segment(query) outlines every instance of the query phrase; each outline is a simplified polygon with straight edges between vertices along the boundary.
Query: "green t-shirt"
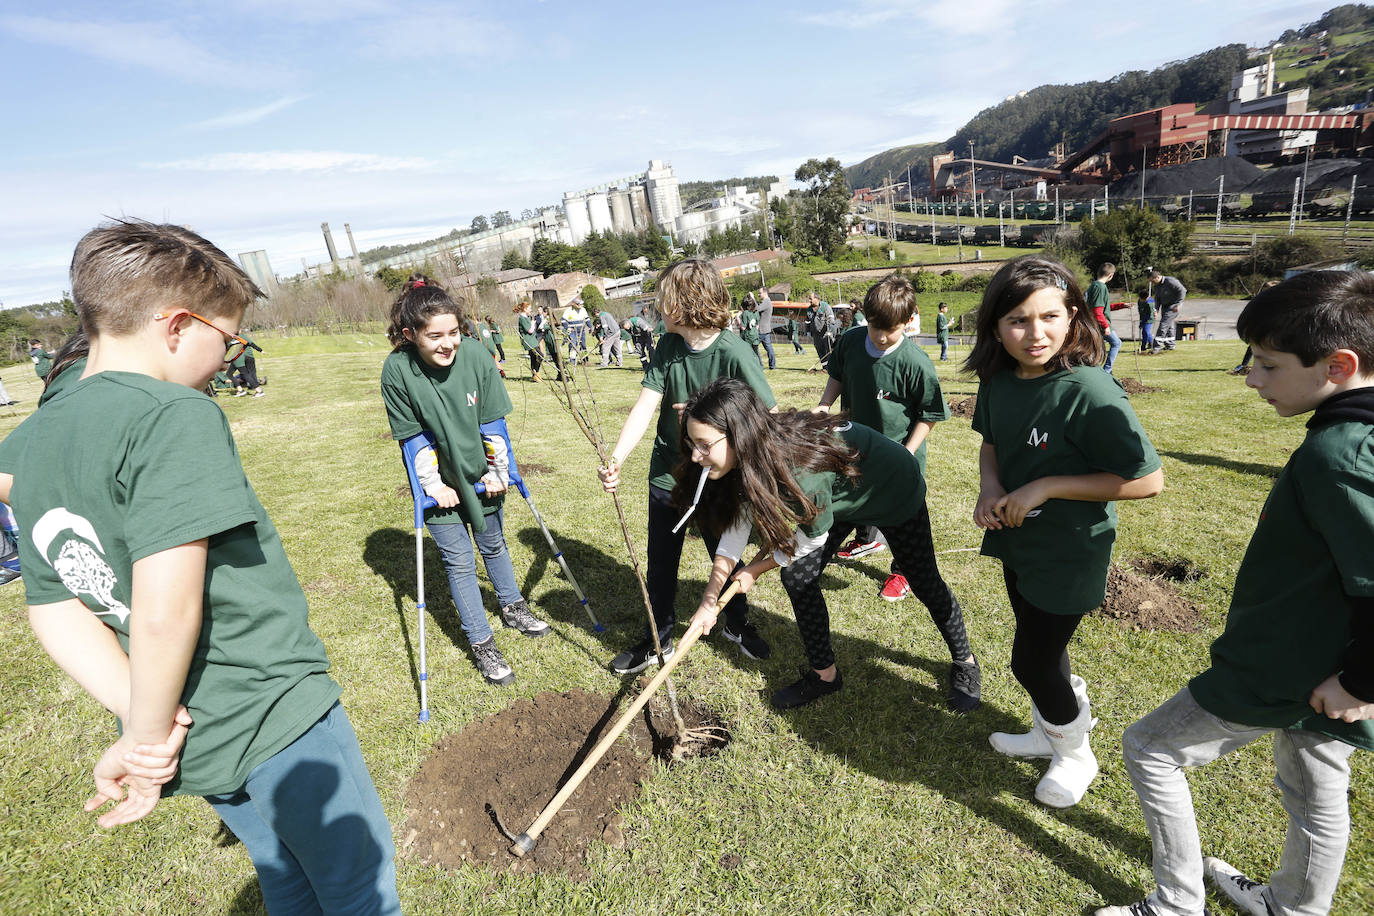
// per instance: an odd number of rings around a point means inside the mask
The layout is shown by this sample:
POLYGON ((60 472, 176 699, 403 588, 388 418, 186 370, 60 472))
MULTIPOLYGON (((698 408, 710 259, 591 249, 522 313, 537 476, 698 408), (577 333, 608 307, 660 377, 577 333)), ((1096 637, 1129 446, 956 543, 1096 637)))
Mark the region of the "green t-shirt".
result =
POLYGON ((1313 429, 1291 457, 1268 496, 1237 575, 1225 629, 1211 647, 1212 666, 1191 680, 1190 688, 1199 705, 1225 720, 1252 726, 1301 728, 1323 734, 1374 751, 1374 722, 1346 723, 1313 713, 1308 701, 1311 690, 1342 668, 1342 658, 1352 638, 1350 597, 1374 597, 1374 428, 1362 422, 1338 422, 1313 429))
POLYGON ((518 334, 524 348, 528 350, 537 349, 539 345, 538 339, 534 333, 534 326, 532 316, 525 314, 520 314, 518 318, 518 334))
POLYGON ((499 345, 505 340, 501 326, 493 320, 485 322, 494 342, 499 345))
POLYGON ((494 338, 489 328, 485 324, 473 322, 470 326, 470 336, 479 339, 490 356, 496 356, 497 352, 494 338))
POLYGON ((902 446, 869 427, 851 422, 838 427, 836 432, 847 444, 858 449, 860 477, 856 484, 837 472, 802 473, 796 478, 802 489, 821 511, 815 519, 799 527, 806 534, 816 538, 838 523, 879 526, 897 524, 914 518, 924 503, 926 488, 912 455, 902 446))
POLYGON ((504 493, 492 498, 476 496, 473 486, 489 469, 479 426, 507 415, 513 407, 498 371, 487 353, 470 341, 459 342, 452 365, 443 368, 429 367, 409 347, 391 353, 383 364, 381 387, 393 439, 403 441, 426 429, 434 433, 442 480, 458 492, 460 503, 453 509, 432 508, 425 519, 432 524, 470 523, 476 532, 486 531, 484 516, 496 512, 503 503, 504 493))
POLYGON ((937 342, 946 342, 949 336, 950 320, 947 313, 937 312, 936 319, 936 336, 937 342))
POLYGON ((58 375, 48 382, 38 401, 37 406, 41 407, 79 379, 86 369, 88 357, 82 356, 60 371, 58 375))
MULTIPOLYGON (((887 438, 904 443, 918 422, 939 422, 951 417, 933 363, 920 347, 905 338, 890 353, 875 357, 869 352, 867 331, 863 328, 853 328, 840 337, 830 357, 827 372, 841 384, 840 396, 842 404, 855 422, 880 430, 887 438)), ((923 476, 926 464, 927 445, 923 441, 915 454, 917 466, 923 476)))
MULTIPOLYGON (((1122 386, 1114 377, 1094 366, 1055 371, 1032 379, 1018 379, 1010 369, 980 383, 972 426, 995 449, 1000 483, 1009 493, 1029 482, 1045 476, 1076 475, 1105 471, 1134 480, 1161 468, 1160 460, 1134 413, 1122 386)), ((1051 499, 1020 527, 986 531, 981 553, 1001 559, 1016 574, 1018 590, 1029 602, 1050 613, 1083 614, 1102 604, 1116 525, 1114 503, 1051 499)))
POLYGON ((629 330, 621 326, 619 333, 621 342, 632 342, 632 336, 629 330))
POLYGON ((51 371, 53 354, 40 347, 35 347, 30 349, 29 354, 34 364, 37 377, 41 379, 45 377, 51 371))
MULTIPOLYGON (((256 361, 252 347, 247 347, 231 364, 233 368, 245 368, 249 359, 252 358, 256 361)), ((250 343, 254 343, 253 339, 244 334, 239 334, 242 338, 250 343)))
POLYGON ((21 527, 20 550, 28 603, 37 607, 78 598, 129 648, 133 564, 138 560, 202 538, 209 539, 201 626, 181 700, 194 719, 170 792, 199 795, 228 793, 242 786, 250 771, 297 739, 337 701, 341 689, 327 673, 329 665, 322 643, 307 626, 308 605, 275 530, 245 476, 224 414, 214 402, 193 389, 129 372, 104 372, 83 380, 70 369, 59 377, 63 387, 0 444, 0 470, 13 475, 12 505, 21 527))
POLYGON ((1104 316, 1109 314, 1110 302, 1110 293, 1105 282, 1094 279, 1085 290, 1085 302, 1089 309, 1102 308, 1104 316))
POLYGON ((746 344, 757 345, 760 341, 758 330, 759 319, 755 311, 746 309, 741 311, 739 317, 740 335, 746 344))
POLYGON ((690 396, 711 381, 727 377, 741 379, 751 386, 763 402, 765 408, 772 408, 777 403, 756 355, 737 335, 722 333, 701 351, 693 351, 679 334, 665 334, 655 349, 642 383, 643 387, 660 393, 662 398, 649 470, 650 485, 669 490, 674 486, 673 471, 684 457, 680 452, 678 411, 671 405, 686 402, 690 396))

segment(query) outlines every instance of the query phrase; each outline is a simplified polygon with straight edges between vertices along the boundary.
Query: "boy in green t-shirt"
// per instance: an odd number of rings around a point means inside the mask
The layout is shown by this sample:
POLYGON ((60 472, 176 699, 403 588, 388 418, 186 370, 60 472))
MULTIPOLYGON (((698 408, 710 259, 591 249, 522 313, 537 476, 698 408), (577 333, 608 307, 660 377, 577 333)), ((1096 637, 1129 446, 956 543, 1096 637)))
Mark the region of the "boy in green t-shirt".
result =
POLYGON ((1237 576, 1225 629, 1211 647, 1212 664, 1164 704, 1126 730, 1122 750, 1153 841, 1156 891, 1137 905, 1099 908, 1098 916, 1193 916, 1204 912, 1204 873, 1244 912, 1256 915, 1328 913, 1338 883, 1349 835, 1349 757, 1356 748, 1374 749, 1374 488, 1374 277, 1364 272, 1315 271, 1299 275, 1254 297, 1239 316, 1237 333, 1252 346, 1256 364, 1245 382, 1284 417, 1313 412, 1303 444, 1292 454, 1267 498, 1237 576), (1270 733, 1283 806, 1290 818, 1281 864, 1266 884, 1256 883, 1219 858, 1203 858, 1184 768, 1202 766, 1270 733))
POLYGON ((47 653, 87 692, 120 719, 122 732, 94 766, 97 793, 85 804, 89 812, 115 802, 96 822, 104 828, 131 822, 151 813, 163 793, 203 795, 243 844, 255 864, 269 912, 338 911, 351 906, 377 913, 398 913, 391 831, 329 669, 324 647, 307 624, 308 605, 278 536, 245 477, 224 413, 198 390, 248 343, 236 333, 245 309, 260 293, 245 273, 210 242, 182 227, 123 221, 94 229, 79 242, 71 265, 72 294, 91 349, 84 371, 68 368, 46 402, 0 444, 0 497, 12 506, 20 524, 20 546, 31 626, 47 653))
POLYGON ((939 360, 948 360, 948 348, 950 321, 948 313, 948 304, 944 302, 939 302, 936 320, 936 340, 940 347, 940 353, 939 360))
MULTIPOLYGON (((837 341, 828 361, 829 379, 815 411, 827 413, 838 396, 853 421, 880 431, 885 436, 903 445, 912 455, 911 475, 924 492, 926 439, 935 424, 951 416, 932 361, 914 341, 906 338, 903 330, 916 309, 916 292, 908 279, 892 274, 868 289, 862 308, 868 319, 866 327, 850 329, 837 341)), ((920 542, 916 547, 922 561, 921 569, 904 571, 894 562, 879 595, 887 601, 900 601, 912 593, 907 571, 922 585, 927 604, 952 605, 956 618, 959 613, 957 602, 940 575, 931 540, 929 515, 923 499, 915 520, 920 542)), ((967 712, 979 704, 981 677, 976 658, 971 654, 952 660, 950 706, 967 712)), ((886 548, 875 526, 860 525, 853 540, 836 552, 841 559, 857 558, 886 548)))

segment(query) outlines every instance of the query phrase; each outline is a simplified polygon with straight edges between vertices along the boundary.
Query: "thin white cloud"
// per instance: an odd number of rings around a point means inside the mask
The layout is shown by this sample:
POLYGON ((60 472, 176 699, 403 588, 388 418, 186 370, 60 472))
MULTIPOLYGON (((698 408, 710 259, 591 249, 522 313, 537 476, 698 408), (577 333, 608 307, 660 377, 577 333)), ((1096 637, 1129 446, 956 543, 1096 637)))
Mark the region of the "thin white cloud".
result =
POLYGON ((207 130, 240 127, 259 122, 272 115, 304 100, 307 96, 290 96, 256 108, 230 112, 193 124, 193 128, 207 130))
POLYGON ((199 45, 160 22, 118 22, 69 21, 33 16, 0 16, 0 29, 30 42, 56 46, 115 63, 139 68, 197 83, 245 88, 263 88, 280 84, 286 75, 272 68, 228 60, 199 45))
POLYGON ((332 151, 265 151, 240 153, 220 153, 193 158, 146 164, 147 168, 186 171, 227 172, 387 172, 424 170, 435 165, 435 161, 416 157, 392 157, 373 154, 332 151))

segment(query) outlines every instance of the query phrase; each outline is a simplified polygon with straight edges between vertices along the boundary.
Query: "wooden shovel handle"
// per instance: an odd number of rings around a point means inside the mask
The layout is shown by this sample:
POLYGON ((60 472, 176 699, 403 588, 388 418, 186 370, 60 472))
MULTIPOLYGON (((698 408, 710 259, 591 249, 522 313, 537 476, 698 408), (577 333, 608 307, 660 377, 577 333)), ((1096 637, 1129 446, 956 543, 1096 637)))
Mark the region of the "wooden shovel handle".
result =
MULTIPOLYGON (((539 836, 608 750, 702 635, 702 627, 694 622, 679 641, 673 656, 665 662, 643 691, 592 750, 572 776, 540 813, 526 831, 516 838, 509 851, 517 857, 522 857, 533 848, 539 836)), ((740 584, 736 579, 717 600, 718 607, 728 603, 740 589, 740 584)))

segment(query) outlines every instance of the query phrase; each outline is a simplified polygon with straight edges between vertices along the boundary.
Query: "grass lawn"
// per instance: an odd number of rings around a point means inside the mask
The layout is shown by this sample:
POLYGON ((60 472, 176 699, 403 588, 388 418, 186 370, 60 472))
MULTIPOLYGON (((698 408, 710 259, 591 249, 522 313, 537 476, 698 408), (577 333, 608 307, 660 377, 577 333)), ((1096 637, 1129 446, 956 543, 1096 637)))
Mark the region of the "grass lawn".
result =
MULTIPOLYGON (((1089 617, 1071 651, 1092 692, 1101 775, 1080 806, 1057 813, 1032 801, 1044 763, 1001 758, 986 743, 989 731, 1026 726, 1030 704, 1007 670, 1012 623, 998 564, 978 556, 979 533, 972 524, 978 440, 966 419, 942 423, 931 436, 929 476, 936 546, 984 667, 984 708, 964 718, 943 710, 946 650, 922 606, 878 599, 888 559, 830 566, 825 578, 845 690, 809 709, 777 715, 765 700, 805 663, 788 601, 773 575, 753 595, 756 620, 775 649, 772 660, 754 663, 709 638, 677 670, 678 691, 726 719, 735 739, 722 755, 660 770, 626 811, 624 850, 594 845, 588 881, 497 875, 480 868, 441 872, 398 856, 400 892, 407 913, 865 913, 1076 914, 1102 902, 1132 902, 1151 889, 1148 838, 1120 757, 1120 733, 1207 664, 1207 646, 1222 627, 1232 580, 1272 478, 1304 434, 1302 419, 1281 420, 1237 379, 1224 375, 1243 349, 1234 342, 1198 342, 1171 356, 1138 360, 1124 351, 1117 371, 1163 389, 1132 400, 1164 461, 1167 490, 1156 500, 1120 505, 1119 561, 1147 555, 1191 558, 1207 575, 1181 589, 1205 609, 1202 633, 1131 632, 1113 620, 1089 617)), ((577 688, 613 695, 622 685, 604 663, 641 630, 643 613, 610 500, 596 483, 594 454, 550 395, 512 358, 510 427, 518 460, 550 468, 533 482, 540 508, 609 632, 594 636, 524 506, 508 504, 507 532, 521 589, 556 631, 542 641, 496 636, 519 677, 509 689, 486 687, 471 665, 429 540, 431 722, 416 724, 413 536, 405 480, 379 398, 378 377, 387 348, 381 336, 260 337, 268 397, 218 400, 230 420, 248 476, 283 536, 401 846, 407 784, 436 740, 525 696, 577 688)), ((170 798, 142 822, 107 833, 82 812, 91 766, 113 736, 112 721, 45 657, 26 624, 21 584, 0 589, 4 658, 0 786, 0 914, 258 914, 262 905, 250 861, 198 798, 170 798)), ((1278 860, 1285 824, 1266 740, 1191 776, 1205 847, 1254 875, 1267 875, 1278 860)), ((1374 913, 1374 767, 1357 753, 1352 789, 1353 839, 1334 913, 1374 913)), ((612 439, 640 389, 637 369, 593 373, 600 413, 612 439)), ((784 344, 771 383, 786 406, 812 406, 824 381, 784 344)), ((649 443, 640 444, 625 475, 625 505, 642 552, 649 443)), ((38 397, 32 371, 21 365, 3 374, 22 409, 0 417, 0 435, 15 427, 38 397)), ((693 609, 709 568, 702 548, 687 545, 679 612, 693 609)), ((938 363, 950 400, 971 396, 977 385, 938 363)), ((1213 913, 1234 912, 1214 898, 1213 913)))

